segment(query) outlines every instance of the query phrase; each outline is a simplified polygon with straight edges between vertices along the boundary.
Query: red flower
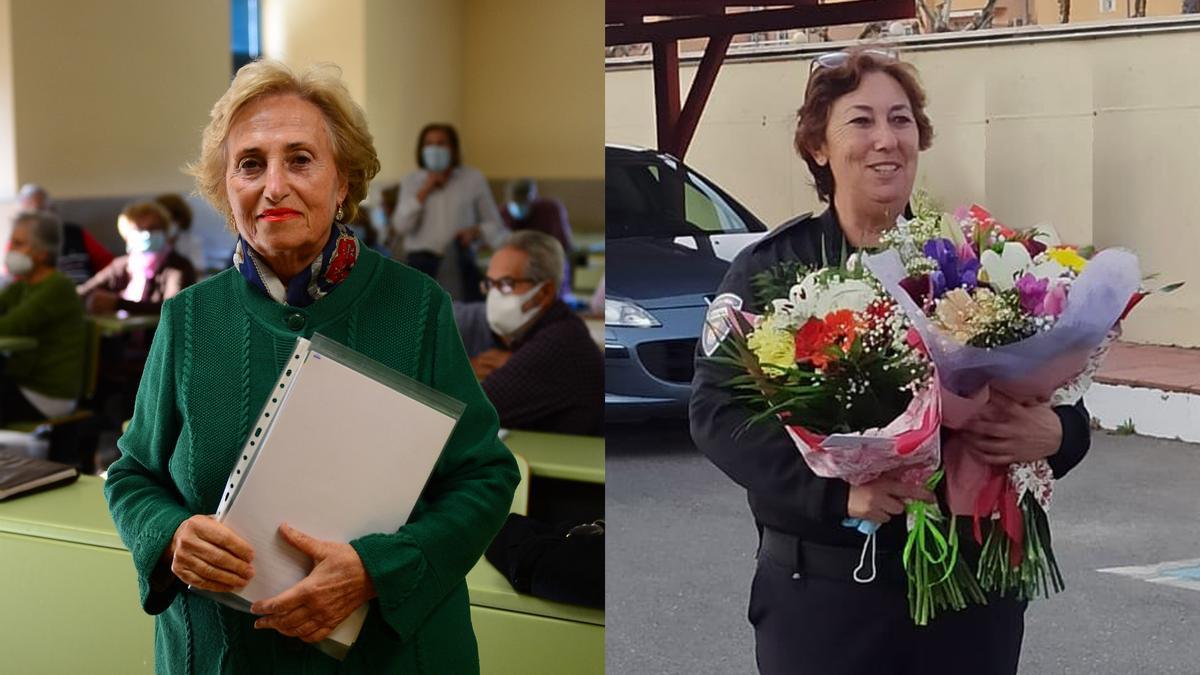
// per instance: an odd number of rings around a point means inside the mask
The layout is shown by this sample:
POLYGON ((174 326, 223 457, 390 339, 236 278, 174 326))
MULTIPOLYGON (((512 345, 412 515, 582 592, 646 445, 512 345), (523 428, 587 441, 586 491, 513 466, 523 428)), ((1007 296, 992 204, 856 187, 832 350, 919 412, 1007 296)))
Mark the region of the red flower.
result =
POLYGON ((829 314, 824 319, 829 331, 830 343, 839 343, 843 352, 848 354, 857 336, 857 325, 854 313, 850 310, 844 309, 829 314))
POLYGON ((815 367, 824 368, 828 363, 830 358, 826 350, 830 343, 830 334, 825 322, 816 318, 810 318, 797 332, 795 336, 795 356, 797 363, 811 362, 815 367))
POLYGON ((333 256, 325 273, 325 277, 328 283, 333 284, 339 283, 347 278, 357 256, 357 241, 352 237, 339 236, 333 256))
POLYGON ((854 313, 850 310, 840 310, 829 314, 824 319, 810 318, 797 332, 795 338, 796 351, 795 356, 797 363, 812 363, 815 367, 824 368, 832 361, 837 359, 838 355, 833 353, 830 347, 836 346, 844 353, 849 352, 858 334, 858 327, 854 313))

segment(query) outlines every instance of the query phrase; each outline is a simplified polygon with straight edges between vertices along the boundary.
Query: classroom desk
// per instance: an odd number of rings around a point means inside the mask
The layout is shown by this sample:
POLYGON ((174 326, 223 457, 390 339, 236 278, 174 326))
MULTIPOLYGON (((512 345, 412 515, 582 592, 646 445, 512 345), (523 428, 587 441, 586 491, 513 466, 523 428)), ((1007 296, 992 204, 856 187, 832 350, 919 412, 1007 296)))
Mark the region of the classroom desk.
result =
POLYGON ((108 337, 144 329, 157 327, 160 317, 157 313, 149 315, 131 315, 124 317, 116 315, 89 315, 88 319, 95 324, 101 336, 108 337))
MULTIPOLYGON (((140 609, 134 568, 110 521, 99 478, 84 476, 69 486, 0 503, 0 639, 1 671, 26 674, 93 673, 153 673, 153 619, 140 609)), ((481 560, 467 577, 483 673, 490 675, 561 672, 600 675, 604 666, 604 612, 518 595, 489 563, 481 560)))
POLYGON ((37 340, 33 338, 20 336, 0 336, 0 352, 7 353, 30 350, 37 348, 37 340))
POLYGON ((529 463, 531 473, 535 476, 565 480, 601 484, 605 482, 604 437, 580 436, 513 430, 502 440, 512 452, 522 455, 529 463))

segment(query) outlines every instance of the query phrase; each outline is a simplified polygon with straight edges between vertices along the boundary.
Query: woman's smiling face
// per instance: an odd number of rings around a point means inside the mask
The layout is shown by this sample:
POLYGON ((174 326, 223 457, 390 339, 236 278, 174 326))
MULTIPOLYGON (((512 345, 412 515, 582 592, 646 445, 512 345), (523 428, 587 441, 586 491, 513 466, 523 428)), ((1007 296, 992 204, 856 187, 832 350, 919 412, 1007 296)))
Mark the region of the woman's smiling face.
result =
POLYGON ((337 209, 348 192, 347 180, 339 174, 328 125, 319 108, 295 94, 276 94, 253 101, 240 110, 232 122, 225 142, 227 194, 237 231, 270 264, 275 260, 298 260, 302 264, 312 260, 325 245, 337 209))
POLYGON ((896 214, 910 198, 917 170, 919 147, 919 132, 908 96, 898 82, 888 74, 876 71, 864 75, 858 88, 834 101, 830 111, 823 146, 812 154, 818 162, 829 166, 834 178, 835 194, 862 212, 877 207, 886 207, 896 214))

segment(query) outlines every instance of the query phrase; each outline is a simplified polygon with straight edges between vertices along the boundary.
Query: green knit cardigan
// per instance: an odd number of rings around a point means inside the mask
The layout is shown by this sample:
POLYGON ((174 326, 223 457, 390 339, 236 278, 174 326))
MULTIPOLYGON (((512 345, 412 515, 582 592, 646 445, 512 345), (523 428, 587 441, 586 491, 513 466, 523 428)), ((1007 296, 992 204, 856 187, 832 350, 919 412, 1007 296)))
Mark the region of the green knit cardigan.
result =
POLYGON ((0 335, 33 337, 38 343, 36 349, 12 353, 5 367, 5 375, 11 382, 49 397, 71 400, 79 396, 83 379, 86 343, 86 330, 83 305, 71 280, 57 270, 35 285, 24 281, 15 281, 0 293, 0 335))
MULTIPOLYGON (((156 615, 155 654, 157 673, 478 673, 479 667, 465 578, 506 517, 519 475, 509 450, 497 439, 498 417, 477 383, 453 321, 449 298, 428 277, 364 249, 348 278, 331 293, 304 309, 279 305, 248 285, 235 269, 228 270, 167 300, 140 385, 134 415, 119 443, 122 457, 110 467, 105 492, 117 530, 133 556, 144 611, 156 615), (178 526, 192 514, 214 514, 226 480, 255 419, 299 336, 310 337, 317 331, 465 403, 467 407, 408 521, 398 532, 373 534, 352 541, 377 592, 361 634, 343 663, 294 638, 252 627, 254 618, 190 593, 177 580, 168 587, 151 586, 151 577, 178 526)), ((330 447, 330 461, 336 461, 338 448, 330 447)))

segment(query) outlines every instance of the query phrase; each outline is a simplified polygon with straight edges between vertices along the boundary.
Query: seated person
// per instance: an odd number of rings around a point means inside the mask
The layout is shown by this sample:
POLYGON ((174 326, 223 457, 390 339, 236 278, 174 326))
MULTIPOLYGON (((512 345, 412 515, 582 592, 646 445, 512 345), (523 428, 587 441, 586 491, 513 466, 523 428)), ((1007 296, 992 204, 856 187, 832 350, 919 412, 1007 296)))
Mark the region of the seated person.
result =
POLYGON ((520 178, 509 183, 506 189, 507 202, 502 217, 505 224, 511 231, 532 230, 544 233, 553 237, 559 242, 565 252, 564 269, 564 280, 560 292, 565 299, 570 299, 571 295, 573 272, 570 259, 573 249, 571 230, 565 206, 559 200, 539 196, 536 181, 531 178, 520 178))
POLYGON ((78 293, 86 298, 86 307, 90 314, 111 314, 121 310, 134 314, 156 314, 160 311, 162 303, 196 281, 196 273, 191 263, 172 249, 166 237, 170 216, 164 208, 155 202, 137 202, 125 208, 118 219, 118 228, 126 243, 127 255, 118 257, 106 268, 78 287, 78 293))
POLYGON ((563 276, 563 250, 555 239, 539 232, 525 231, 515 233, 492 257, 483 284, 486 302, 460 306, 456 312, 461 331, 473 345, 471 363, 486 395, 496 408, 502 427, 560 433, 598 435, 603 434, 603 357, 583 321, 571 311, 558 295, 563 276))
POLYGON ((6 266, 14 280, 0 295, 0 335, 32 338, 38 343, 34 349, 13 352, 4 365, 4 373, 0 381, 0 424, 41 420, 67 415, 74 411, 82 385, 86 342, 83 308, 72 281, 56 269, 57 257, 62 241, 61 223, 52 213, 42 212, 19 212, 13 223, 6 266))
MULTIPOLYGON (((111 263, 114 257, 92 234, 76 223, 62 222, 62 242, 57 265, 57 269, 68 277, 76 284, 84 283, 96 273, 111 263)), ((20 211, 54 211, 46 190, 37 184, 27 183, 19 190, 18 207, 20 211)))
POLYGON ((198 276, 202 276, 207 268, 203 241, 191 230, 193 215, 192 210, 183 197, 176 193, 163 193, 153 199, 167 211, 170 217, 170 224, 167 235, 168 242, 174 251, 188 259, 198 276))

